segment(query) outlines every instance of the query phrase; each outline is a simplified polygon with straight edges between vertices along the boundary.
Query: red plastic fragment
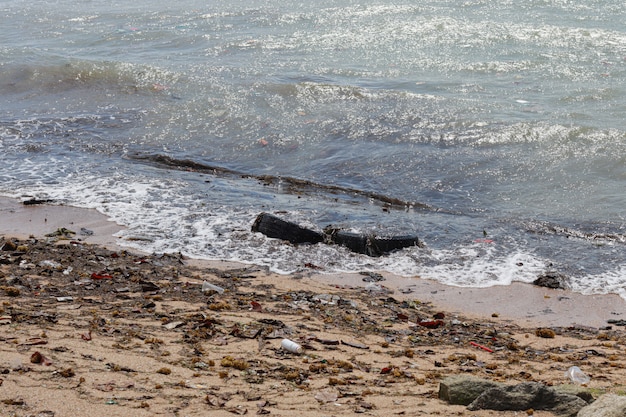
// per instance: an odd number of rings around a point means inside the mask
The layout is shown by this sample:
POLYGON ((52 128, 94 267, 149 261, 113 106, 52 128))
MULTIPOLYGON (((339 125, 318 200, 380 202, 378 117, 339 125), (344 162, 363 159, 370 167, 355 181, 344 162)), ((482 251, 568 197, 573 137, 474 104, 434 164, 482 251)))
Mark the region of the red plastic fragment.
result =
POLYGON ((433 321, 422 321, 418 323, 421 326, 432 329, 440 327, 444 325, 445 324, 443 320, 435 320, 433 321))
POLYGON ((102 274, 92 273, 91 276, 92 279, 100 280, 103 279, 110 279, 114 278, 110 275, 108 274, 102 274))
POLYGON ((491 349, 486 347, 470 341, 470 345, 471 345, 486 351, 490 353, 491 353, 495 352, 491 349))

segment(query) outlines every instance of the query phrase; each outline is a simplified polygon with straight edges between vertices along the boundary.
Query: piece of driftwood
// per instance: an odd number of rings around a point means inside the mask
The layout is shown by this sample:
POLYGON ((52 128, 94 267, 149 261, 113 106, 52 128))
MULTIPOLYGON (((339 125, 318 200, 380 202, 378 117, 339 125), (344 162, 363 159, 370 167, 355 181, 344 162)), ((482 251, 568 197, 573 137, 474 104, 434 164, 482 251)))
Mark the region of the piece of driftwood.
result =
POLYGON ((330 226, 321 233, 303 227, 292 222, 286 221, 268 213, 260 213, 252 225, 252 231, 261 233, 269 237, 285 240, 295 244, 313 244, 322 242, 341 245, 354 252, 374 257, 378 257, 403 248, 420 245, 419 239, 415 236, 401 236, 381 237, 351 232, 330 226))

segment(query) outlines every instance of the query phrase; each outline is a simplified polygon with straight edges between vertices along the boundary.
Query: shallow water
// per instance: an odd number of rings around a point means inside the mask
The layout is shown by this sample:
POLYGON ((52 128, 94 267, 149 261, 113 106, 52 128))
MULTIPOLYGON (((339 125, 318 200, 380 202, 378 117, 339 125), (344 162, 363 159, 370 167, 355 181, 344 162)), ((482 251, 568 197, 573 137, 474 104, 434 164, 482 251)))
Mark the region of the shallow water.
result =
POLYGON ((622 1, 599 1, 486 2, 427 1, 420 4, 389 2, 279 2, 268 5, 189 1, 175 3, 138 1, 131 4, 19 1, 3 6, 0 30, 0 110, 1 194, 18 197, 45 196, 67 204, 96 208, 127 227, 128 244, 149 251, 182 251, 194 257, 262 263, 282 273, 300 270, 309 263, 334 271, 382 269, 409 276, 417 275, 456 285, 485 286, 532 280, 546 269, 569 275, 572 289, 583 292, 616 292, 626 297, 625 213, 626 153, 626 32, 623 25, 626 9, 622 1), (286 218, 319 230, 329 224, 378 235, 417 234, 426 247, 408 249, 383 258, 368 258, 333 246, 292 247, 249 231, 255 216, 262 211, 279 212, 286 218))

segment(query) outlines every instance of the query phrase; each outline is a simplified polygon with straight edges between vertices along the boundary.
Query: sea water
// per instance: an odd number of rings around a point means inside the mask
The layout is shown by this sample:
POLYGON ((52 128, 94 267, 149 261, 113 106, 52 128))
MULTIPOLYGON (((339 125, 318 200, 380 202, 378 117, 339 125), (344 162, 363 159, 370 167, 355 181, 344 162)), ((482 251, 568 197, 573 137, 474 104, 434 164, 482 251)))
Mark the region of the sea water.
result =
POLYGON ((62 204, 95 208, 126 227, 119 242, 145 251, 179 251, 196 258, 233 260, 266 265, 281 274, 307 270, 312 264, 328 272, 378 270, 438 280, 453 285, 480 287, 532 280, 546 271, 563 273, 573 290, 585 293, 616 292, 626 297, 626 5, 619 0, 423 1, 201 1, 197 0, 112 2, 16 0, 0 3, 0 194, 20 198, 48 198, 62 204), (251 232, 250 226, 260 212, 270 212, 318 231, 328 225, 379 236, 418 235, 424 245, 374 259, 330 245, 295 246, 251 232))

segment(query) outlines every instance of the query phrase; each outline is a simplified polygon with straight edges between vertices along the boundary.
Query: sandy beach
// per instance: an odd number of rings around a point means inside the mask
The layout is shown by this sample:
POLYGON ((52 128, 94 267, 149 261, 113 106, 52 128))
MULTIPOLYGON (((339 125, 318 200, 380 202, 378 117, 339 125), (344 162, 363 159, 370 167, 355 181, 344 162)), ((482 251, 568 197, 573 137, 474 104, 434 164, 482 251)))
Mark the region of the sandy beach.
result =
MULTIPOLYGON (((274 274, 261 267, 226 262, 191 260, 180 254, 143 254, 124 249, 114 234, 122 228, 95 211, 46 204, 27 206, 10 199, 0 198, 0 300, 0 414, 19 416, 177 416, 265 414, 287 416, 354 415, 464 415, 473 416, 520 415, 513 411, 467 411, 466 406, 450 405, 438 398, 439 383, 445 376, 464 374, 512 384, 534 380, 552 386, 570 383, 564 372, 571 366, 579 366, 591 379, 587 387, 596 395, 608 392, 624 395, 626 378, 625 327, 607 323, 626 319, 626 301, 615 295, 583 295, 524 284, 480 289, 449 287, 428 280, 377 274, 324 275, 313 269, 310 273, 288 276, 274 274), (284 338, 301 344, 303 352, 291 353, 280 346, 284 338)), ((531 415, 548 416, 551 412, 528 410, 531 415)))

